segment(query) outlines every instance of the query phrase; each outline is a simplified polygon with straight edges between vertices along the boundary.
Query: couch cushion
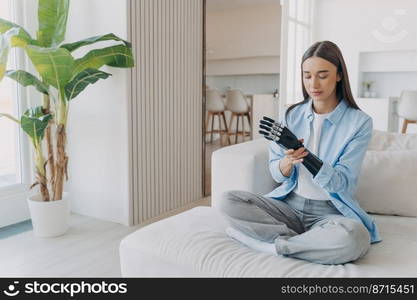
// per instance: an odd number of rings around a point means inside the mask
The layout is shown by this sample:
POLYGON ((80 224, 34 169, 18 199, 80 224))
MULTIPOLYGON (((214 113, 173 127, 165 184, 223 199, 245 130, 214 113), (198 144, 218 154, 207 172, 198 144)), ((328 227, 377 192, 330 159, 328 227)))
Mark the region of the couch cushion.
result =
POLYGON ((356 197, 362 208, 368 212, 382 214, 409 216, 417 217, 417 174, 417 134, 403 134, 388 132, 377 130, 373 130, 372 138, 365 156, 358 182, 356 197))
POLYGON ((361 207, 367 212, 383 214, 417 217, 417 150, 408 150, 372 151, 368 150, 365 156, 358 182, 358 186, 356 196, 361 207))
POLYGON ((224 231, 227 226, 227 222, 222 214, 214 208, 208 207, 197 207, 180 214, 149 225, 140 229, 123 239, 120 246, 120 253, 122 273, 123 277, 171 277, 175 276, 188 277, 197 276, 212 277, 417 277, 417 236, 416 232, 417 224, 417 218, 413 218, 393 216, 374 216, 379 227, 383 241, 372 245, 366 256, 356 262, 343 265, 322 265, 282 256, 275 256, 255 251, 243 245, 226 235, 224 231))
POLYGON ((398 150, 417 150, 417 134, 403 134, 391 132, 387 132, 379 130, 373 130, 372 138, 368 147, 368 150, 378 151, 382 151, 389 150, 387 151, 398 150))

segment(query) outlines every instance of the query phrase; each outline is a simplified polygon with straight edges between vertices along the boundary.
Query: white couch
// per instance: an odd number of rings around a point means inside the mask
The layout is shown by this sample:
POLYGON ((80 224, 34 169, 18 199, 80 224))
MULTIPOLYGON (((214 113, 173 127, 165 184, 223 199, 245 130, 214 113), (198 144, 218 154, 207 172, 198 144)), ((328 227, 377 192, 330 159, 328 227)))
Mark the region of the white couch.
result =
POLYGON ((120 256, 122 276, 127 277, 417 277, 417 134, 405 135, 384 132, 375 130, 363 164, 356 195, 363 208, 372 214, 378 225, 383 241, 373 245, 365 257, 355 262, 342 265, 320 265, 292 258, 271 255, 254 251, 228 237, 223 231, 228 225, 223 215, 216 208, 223 190, 239 189, 265 194, 277 186, 269 174, 267 163, 267 141, 260 139, 219 149, 212 154, 212 207, 197 207, 175 216, 165 219, 142 228, 123 239, 120 245, 120 256))

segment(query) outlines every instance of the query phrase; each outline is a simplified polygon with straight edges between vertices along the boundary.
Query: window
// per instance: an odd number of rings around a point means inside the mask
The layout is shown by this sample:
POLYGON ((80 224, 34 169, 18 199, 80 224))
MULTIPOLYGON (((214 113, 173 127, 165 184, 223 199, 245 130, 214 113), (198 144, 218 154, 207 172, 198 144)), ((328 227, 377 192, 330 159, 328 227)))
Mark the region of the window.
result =
MULTIPOLYGON (((26 199, 30 192, 30 187, 32 180, 32 172, 29 142, 19 125, 6 118, 0 118, 0 227, 9 225, 29 219, 29 214, 26 199)), ((0 82, 0 112, 9 114, 19 119, 21 114, 28 106, 30 99, 36 100, 32 93, 37 91, 32 88, 27 89, 22 87, 15 82, 6 77, 0 82)), ((26 11, 26 6, 34 2, 31 1, 11 0, 0 0, 0 18, 6 19, 21 25, 27 28, 33 28, 35 25, 28 26, 29 18, 27 21, 28 12, 35 11, 31 8, 26 11)), ((25 55, 22 49, 17 48, 10 51, 9 59, 7 69, 21 69, 25 70, 25 55)), ((33 18, 33 13, 29 16, 33 18)))
POLYGON ((305 50, 310 46, 312 39, 312 16, 314 0, 281 0, 282 14, 282 36, 280 88, 281 92, 280 105, 283 106, 303 100, 300 68, 302 56, 305 50))
MULTIPOLYGON (((0 188, 3 187, 22 183, 20 168, 20 158, 21 156, 19 144, 19 126, 10 120, 5 118, 0 118, 0 188)), ((17 84, 13 81, 6 77, 0 82, 0 112, 9 114, 13 116, 18 116, 17 88, 17 84)), ((0 3, 0 17, 9 20, 13 20, 11 1, 9 0, 2 0, 0 3)), ((8 65, 8 69, 16 69, 16 51, 14 48, 10 53, 8 65)))

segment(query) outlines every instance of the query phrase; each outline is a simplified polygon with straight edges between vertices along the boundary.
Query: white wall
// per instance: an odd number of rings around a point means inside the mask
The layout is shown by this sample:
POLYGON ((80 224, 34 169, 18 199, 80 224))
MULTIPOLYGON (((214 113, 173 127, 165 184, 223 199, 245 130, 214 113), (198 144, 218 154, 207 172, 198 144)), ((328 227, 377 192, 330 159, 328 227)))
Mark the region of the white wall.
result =
MULTIPOLYGON (((334 42, 340 47, 347 65, 349 77, 354 97, 359 99, 362 89, 361 80, 383 78, 386 83, 390 77, 389 84, 391 91, 386 86, 380 91, 376 88, 384 84, 382 80, 375 84, 376 92, 380 95, 400 96, 398 92, 403 89, 410 89, 410 84, 417 71, 417 23, 416 19, 417 1, 413 0, 399 0, 395 1, 385 0, 353 0, 349 1, 341 0, 316 0, 314 40, 330 40, 334 42), (360 57, 360 52, 369 52, 372 57, 367 59, 364 65, 364 69, 370 69, 369 63, 373 63, 372 69, 377 69, 382 73, 371 78, 367 75, 362 77, 360 72, 362 68, 360 57), (410 72, 407 80, 401 80, 401 71, 410 72), (381 55, 391 57, 381 59, 381 55), (389 73, 394 70, 400 73, 389 73), (407 66, 399 70, 399 66, 407 66), (380 56, 377 52, 383 52, 380 56)), ((417 126, 411 125, 407 133, 417 133, 417 126)))
POLYGON ((340 47, 347 65, 350 80, 354 96, 358 97, 358 93, 360 81, 359 74, 359 52, 410 50, 417 50, 417 25, 416 18, 417 2, 414 0, 399 0, 395 1, 387 0, 353 0, 349 1, 341 0, 316 0, 316 7, 315 16, 316 24, 314 30, 314 40, 330 40, 336 43, 340 47))
POLYGON ((265 4, 256 6, 244 7, 213 12, 208 12, 206 20, 207 58, 207 75, 234 74, 273 73, 279 73, 280 34, 281 26, 281 12, 279 1, 277 0, 275 4, 265 4), (260 56, 264 58, 254 58, 260 56))
MULTIPOLYGON (((72 210, 77 213, 111 221, 128 224, 128 139, 127 114, 128 70, 105 67, 101 69, 114 75, 110 78, 90 86, 79 96, 71 101, 68 132, 69 180, 65 188, 70 194, 72 210)), ((109 33, 113 33, 123 38, 127 39, 127 0, 121 0, 72 0, 71 4, 67 35, 67 41, 74 41, 93 36, 109 33)), ((73 53, 77 56, 82 56, 90 47, 73 53)), ((109 44, 101 43, 93 47, 102 47, 109 44)))

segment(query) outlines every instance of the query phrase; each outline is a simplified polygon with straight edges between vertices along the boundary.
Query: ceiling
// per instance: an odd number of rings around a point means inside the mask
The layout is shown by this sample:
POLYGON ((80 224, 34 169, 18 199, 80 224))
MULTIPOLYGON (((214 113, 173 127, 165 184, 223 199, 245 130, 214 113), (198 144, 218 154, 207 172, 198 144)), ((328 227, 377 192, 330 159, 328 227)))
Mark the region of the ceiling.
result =
POLYGON ((239 7, 243 7, 259 5, 268 4, 279 4, 281 0, 206 0, 207 10, 208 12, 234 9, 239 7))

